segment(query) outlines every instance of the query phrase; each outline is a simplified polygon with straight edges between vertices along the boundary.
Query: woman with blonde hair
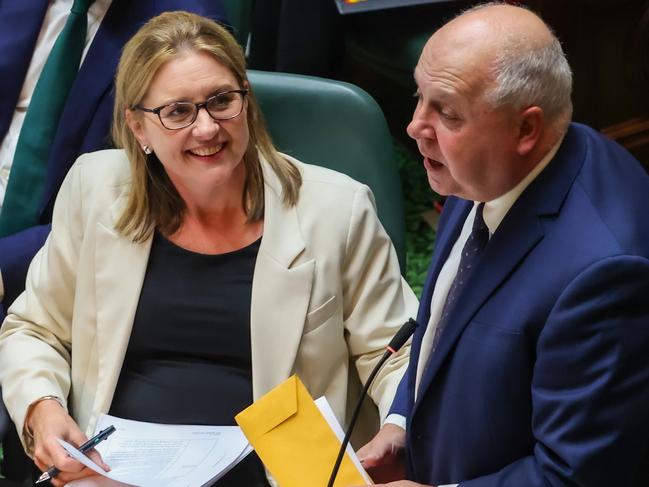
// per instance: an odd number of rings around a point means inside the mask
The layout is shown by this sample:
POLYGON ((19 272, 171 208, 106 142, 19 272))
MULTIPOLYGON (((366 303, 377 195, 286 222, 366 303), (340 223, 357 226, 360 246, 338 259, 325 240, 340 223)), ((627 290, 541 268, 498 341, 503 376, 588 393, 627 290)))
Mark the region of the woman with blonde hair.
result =
MULTIPOLYGON (((244 54, 231 35, 213 21, 182 11, 152 18, 125 46, 116 78, 114 137, 119 149, 82 155, 70 172, 57 199, 51 235, 31 265, 24 294, 14 303, 0 333, 0 372, 5 403, 39 469, 55 465, 63 472, 53 482, 57 486, 92 473, 67 456, 55 440, 59 437, 80 445, 93 430, 100 412, 142 421, 179 424, 234 424, 234 415, 293 373, 298 374, 314 396, 326 395, 340 420, 345 422, 350 402, 400 325, 416 310, 416 299, 400 276, 396 254, 375 213, 369 188, 333 171, 305 164, 275 150, 246 76, 244 54)), ((407 346, 379 374, 369 393, 384 419, 407 363, 407 346)), ((258 459, 252 455, 216 485, 266 485, 266 477, 258 459)), ((374 431, 379 424, 369 415, 365 419, 374 431)))

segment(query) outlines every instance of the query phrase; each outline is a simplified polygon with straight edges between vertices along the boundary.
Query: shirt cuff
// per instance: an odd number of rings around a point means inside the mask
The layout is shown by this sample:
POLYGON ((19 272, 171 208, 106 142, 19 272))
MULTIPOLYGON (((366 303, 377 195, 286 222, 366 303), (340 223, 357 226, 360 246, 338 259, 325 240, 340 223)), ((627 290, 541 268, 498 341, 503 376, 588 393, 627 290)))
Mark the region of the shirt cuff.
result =
POLYGON ((440 485, 437 487, 458 487, 459 484, 446 484, 444 485, 440 485))
POLYGON ((389 414, 386 418, 384 422, 384 425, 390 423, 398 426, 405 430, 406 430, 406 420, 405 416, 398 414, 389 414))

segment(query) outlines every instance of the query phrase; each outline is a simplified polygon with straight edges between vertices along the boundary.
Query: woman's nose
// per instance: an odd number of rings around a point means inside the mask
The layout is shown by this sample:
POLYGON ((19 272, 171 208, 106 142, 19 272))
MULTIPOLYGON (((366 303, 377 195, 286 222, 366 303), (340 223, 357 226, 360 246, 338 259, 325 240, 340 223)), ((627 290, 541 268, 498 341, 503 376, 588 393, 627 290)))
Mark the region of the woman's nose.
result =
POLYGON ((206 109, 200 108, 197 114, 197 117, 193 125, 193 131, 195 136, 205 138, 210 138, 214 136, 216 132, 220 129, 220 124, 212 118, 209 114, 206 109))

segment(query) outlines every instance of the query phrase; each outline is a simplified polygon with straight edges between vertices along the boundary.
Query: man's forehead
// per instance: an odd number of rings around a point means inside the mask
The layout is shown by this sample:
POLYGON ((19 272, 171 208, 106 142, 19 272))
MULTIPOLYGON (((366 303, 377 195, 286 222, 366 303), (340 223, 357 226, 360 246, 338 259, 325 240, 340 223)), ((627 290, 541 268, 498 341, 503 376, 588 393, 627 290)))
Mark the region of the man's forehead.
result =
POLYGON ((427 42, 414 72, 415 81, 419 86, 429 81, 433 81, 441 87, 448 85, 449 89, 459 89, 460 91, 476 93, 492 81, 491 67, 493 58, 493 54, 487 49, 480 47, 474 47, 469 44, 446 43, 444 38, 437 38, 427 42))

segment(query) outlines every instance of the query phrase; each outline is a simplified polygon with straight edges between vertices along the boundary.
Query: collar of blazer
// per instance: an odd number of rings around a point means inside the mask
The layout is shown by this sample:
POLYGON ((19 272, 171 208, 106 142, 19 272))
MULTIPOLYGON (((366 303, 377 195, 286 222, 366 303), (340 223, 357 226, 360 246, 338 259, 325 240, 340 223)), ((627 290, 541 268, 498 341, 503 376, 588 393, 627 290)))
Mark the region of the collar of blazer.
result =
MULTIPOLYGON (((265 185, 265 205, 264 232, 255 267, 252 289, 251 320, 251 339, 253 382, 253 394, 256 399, 282 381, 292 373, 308 308, 316 260, 304 257, 305 243, 302 237, 296 207, 287 207, 282 203, 280 182, 266 161, 262 160, 265 185)), ((125 203, 125 190, 121 195, 110 208, 107 222, 96 222, 95 247, 95 289, 97 333, 96 346, 98 364, 96 393, 89 417, 89 427, 94 427, 99 412, 108 412, 128 344, 151 247, 152 238, 138 244, 115 233, 112 227, 125 203)), ((301 163, 291 160, 301 169, 301 163)))

